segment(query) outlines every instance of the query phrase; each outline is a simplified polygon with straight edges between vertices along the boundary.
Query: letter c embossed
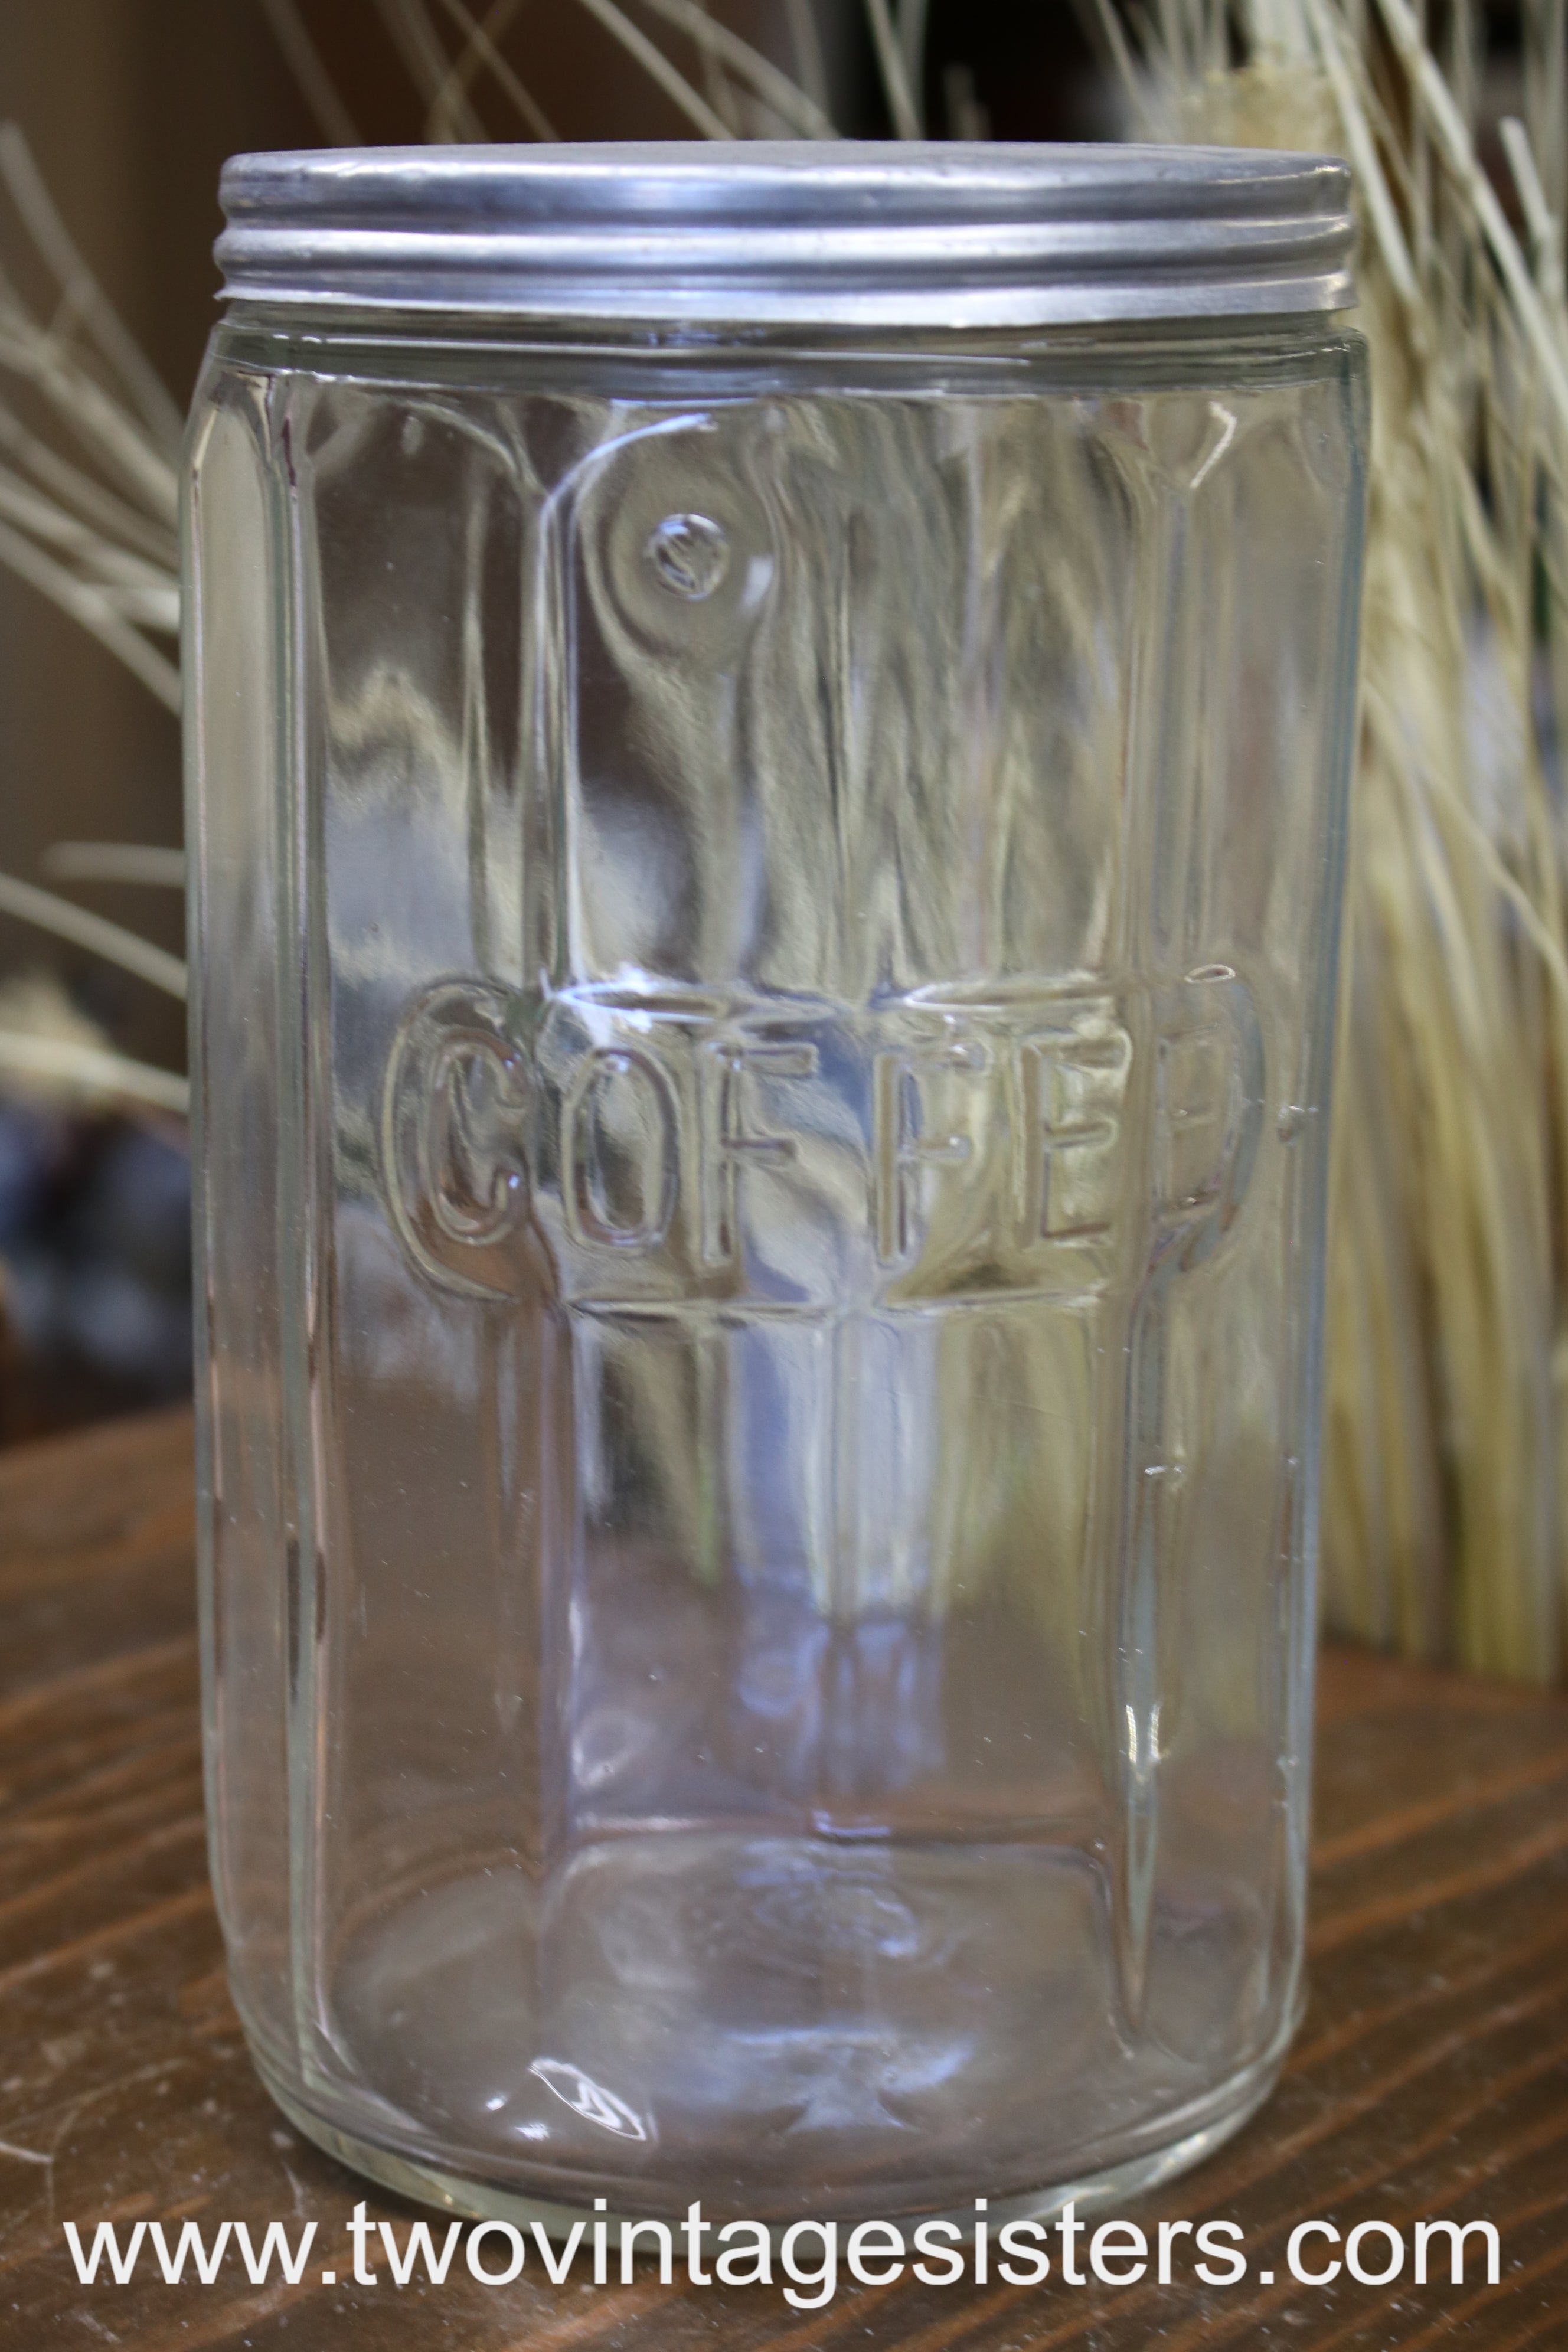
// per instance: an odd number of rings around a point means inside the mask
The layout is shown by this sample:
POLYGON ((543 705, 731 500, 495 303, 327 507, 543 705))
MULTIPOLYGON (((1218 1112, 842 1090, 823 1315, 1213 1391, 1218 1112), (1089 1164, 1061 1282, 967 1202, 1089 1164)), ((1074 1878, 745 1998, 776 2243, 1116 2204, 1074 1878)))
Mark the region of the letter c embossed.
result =
POLYGON ((391 1220, 413 1264, 440 1287, 479 1299, 522 1296, 539 1280, 522 1240, 528 1223, 531 1191, 523 1136, 531 1092, 527 1059, 506 1028, 508 1000, 502 990, 468 980, 440 982, 414 998, 400 1018, 386 1065, 382 1100, 381 1139, 383 1190, 391 1220))

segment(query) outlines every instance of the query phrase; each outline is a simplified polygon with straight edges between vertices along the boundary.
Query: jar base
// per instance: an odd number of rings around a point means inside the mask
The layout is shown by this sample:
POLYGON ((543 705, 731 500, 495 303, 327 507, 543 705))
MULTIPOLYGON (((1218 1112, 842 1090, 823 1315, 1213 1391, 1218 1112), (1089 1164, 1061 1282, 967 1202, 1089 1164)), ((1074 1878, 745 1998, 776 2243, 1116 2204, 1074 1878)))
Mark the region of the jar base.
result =
MULTIPOLYGON (((551 2239, 565 2239, 578 2223, 605 2221, 613 2235, 621 2223, 643 2218, 673 2218, 656 2195, 640 2212, 600 2211, 587 2206, 552 2201, 511 2186, 455 2172, 353 2133, 316 2114, 277 2074, 253 2043, 252 2055, 264 2085, 289 2123, 307 2139, 354 2172, 413 2201, 465 2218, 502 2221, 526 2231, 537 2223, 551 2239)), ((1292 2015, 1288 2028, 1268 2052, 1227 2080, 1203 2103, 1202 2121, 1180 2137, 1096 2172, 989 2200, 989 2217, 994 2226, 1014 2219, 1051 2220, 1070 2201, 1081 2212, 1122 2204, 1201 2165, 1252 2118, 1275 2087, 1298 2019, 1292 2015)), ((896 2192, 881 2202, 871 2197, 863 2210, 828 2215, 845 2227, 870 2218, 912 2223, 927 2220, 950 2220, 966 2228, 974 2222, 972 2204, 939 2210, 901 2207, 896 2192)), ((770 2236, 778 2239, 788 2221, 769 2221, 770 2236)), ((986 2195, 986 2182, 976 2180, 973 2194, 986 2195)))

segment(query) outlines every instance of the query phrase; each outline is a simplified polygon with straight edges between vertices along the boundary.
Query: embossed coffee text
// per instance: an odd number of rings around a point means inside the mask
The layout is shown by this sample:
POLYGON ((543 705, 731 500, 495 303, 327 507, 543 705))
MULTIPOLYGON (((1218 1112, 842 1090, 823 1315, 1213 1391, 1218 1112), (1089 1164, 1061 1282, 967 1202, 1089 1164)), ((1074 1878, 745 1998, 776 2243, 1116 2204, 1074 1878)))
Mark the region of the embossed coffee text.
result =
POLYGON ((433 1281, 480 1298, 539 1292, 637 1311, 704 1297, 772 1310, 908 1307, 1006 1294, 1080 1297, 1131 1277, 1173 1248, 1204 1255, 1235 1222, 1258 1141, 1263 1091, 1261 1049, 1249 992, 1231 967, 1215 964, 1172 982, 916 992, 857 1009, 806 997, 752 997, 664 982, 582 987, 532 999, 470 978, 437 982, 405 1006, 388 1056, 382 1114, 383 1175, 391 1214, 411 1258, 433 1281))

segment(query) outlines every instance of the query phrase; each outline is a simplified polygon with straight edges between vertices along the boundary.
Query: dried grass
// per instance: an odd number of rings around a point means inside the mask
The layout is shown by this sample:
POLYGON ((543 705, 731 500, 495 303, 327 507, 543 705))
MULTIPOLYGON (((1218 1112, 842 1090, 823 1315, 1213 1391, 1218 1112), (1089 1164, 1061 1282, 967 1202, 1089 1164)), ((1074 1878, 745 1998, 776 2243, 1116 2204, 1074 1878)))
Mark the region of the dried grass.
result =
POLYGON ((0 1071, 7 1091, 32 1101, 87 1111, 150 1108, 183 1116, 188 1110, 188 1087, 184 1078, 117 1053, 100 1029, 78 1010, 53 976, 33 971, 0 982, 0 1071))
MULTIPOLYGON (((180 709, 179 668, 163 646, 178 634, 180 595, 174 529, 182 421, 176 408, 78 252, 16 126, 0 125, 0 186, 32 268, 52 281, 56 299, 47 318, 31 310, 11 276, 0 268, 0 370, 57 429, 69 433, 85 463, 68 458, 1 395, 0 562, 54 604, 110 652, 172 712, 180 709)), ((184 1080, 120 1056, 90 1024, 69 1021, 43 982, 29 982, 0 1023, 0 1080, 15 1088, 58 1084, 76 1100, 137 1101, 173 1110, 184 1104, 184 1080)), ((65 939, 182 999, 186 989, 184 964, 135 934, 32 884, 0 873, 0 913, 65 939)))
MULTIPOLYGON (((1249 12, 1245 65, 1218 65, 1199 6, 1172 0, 1158 37, 1131 66, 1141 118, 1152 134, 1342 152, 1354 163, 1363 223, 1359 323, 1373 346, 1373 411, 1360 736, 1352 835, 1349 976, 1334 1136, 1322 1575, 1328 1622, 1367 1639, 1543 1682, 1560 1675, 1568 1521, 1562 1491, 1568 1362, 1568 934, 1564 923, 1562 748, 1568 656, 1564 505, 1568 463, 1568 331, 1562 299, 1561 231, 1544 189, 1561 183, 1561 151, 1543 171, 1517 123, 1506 143, 1530 239, 1524 251, 1477 158, 1464 100, 1473 47, 1461 7, 1446 73, 1406 0, 1371 0, 1363 22, 1334 0, 1274 0, 1249 12)), ((1562 40, 1540 50, 1526 110, 1550 138, 1562 115, 1562 40)))

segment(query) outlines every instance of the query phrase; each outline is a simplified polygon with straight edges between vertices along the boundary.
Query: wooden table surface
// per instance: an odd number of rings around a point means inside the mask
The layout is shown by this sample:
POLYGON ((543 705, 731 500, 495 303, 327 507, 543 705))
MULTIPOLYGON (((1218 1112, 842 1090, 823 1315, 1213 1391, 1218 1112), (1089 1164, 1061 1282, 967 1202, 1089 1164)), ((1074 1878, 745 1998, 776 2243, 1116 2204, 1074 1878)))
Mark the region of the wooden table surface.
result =
POLYGON ((359 2198, 405 2231, 414 2210, 359 2182, 286 2128, 252 2073, 227 1997, 204 1853, 194 1621, 190 1424, 181 1414, 126 1423, 0 1456, 0 2347, 176 2347, 491 2348, 737 2347, 987 2352, 1045 2345, 1097 2352, 1268 2344, 1300 2348, 1568 2346, 1568 1702, 1331 1653, 1322 1672, 1310 2010, 1281 2087, 1260 2116, 1210 2164, 1131 2210, 1146 2228, 1163 2215, 1234 2220, 1246 2230, 1250 2278, 1240 2287, 1083 2287, 984 2285, 843 2289, 825 2311, 792 2311, 775 2288, 549 2286, 531 2262, 514 2286, 484 2288, 459 2264, 444 2287, 322 2285, 319 2264, 350 2265, 343 2225, 359 2198), (78 2283, 61 2226, 187 2218, 320 2224, 302 2283, 254 2288, 235 2263, 212 2284, 165 2284, 149 2260, 128 2284, 78 2283), (1501 2231, 1501 2283, 1460 2286, 1292 2285, 1283 2255, 1296 2221, 1414 2221, 1489 2218, 1501 2231))

